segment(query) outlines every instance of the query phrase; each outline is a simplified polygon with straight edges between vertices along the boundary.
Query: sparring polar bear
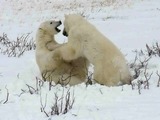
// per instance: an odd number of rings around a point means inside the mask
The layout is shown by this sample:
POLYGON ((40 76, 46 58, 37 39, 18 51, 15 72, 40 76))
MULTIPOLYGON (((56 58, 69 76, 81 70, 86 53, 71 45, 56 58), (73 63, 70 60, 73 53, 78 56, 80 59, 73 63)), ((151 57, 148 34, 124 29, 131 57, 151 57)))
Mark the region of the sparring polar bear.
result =
POLYGON ((68 37, 68 43, 63 46, 62 47, 57 49, 56 54, 62 57, 62 59, 66 60, 67 61, 74 60, 80 57, 86 57, 88 61, 94 65, 94 72, 93 76, 95 81, 101 84, 103 84, 107 86, 115 86, 125 84, 130 84, 131 82, 131 77, 129 69, 126 63, 125 57, 124 56, 116 46, 108 39, 103 35, 91 24, 81 16, 76 14, 72 14, 70 15, 65 15, 64 25, 64 29, 63 34, 68 37))
POLYGON ((58 59, 58 57, 54 57, 54 50, 58 48, 59 47, 63 46, 63 44, 59 44, 55 41, 54 36, 55 35, 61 31, 57 27, 61 25, 61 21, 46 21, 42 23, 41 24, 37 30, 36 39, 36 61, 40 70, 42 77, 45 81, 54 81, 55 83, 56 84, 61 83, 59 84, 65 85, 69 84, 70 85, 75 85, 84 82, 86 78, 87 74, 88 63, 86 59, 81 57, 75 60, 69 62, 61 59, 58 59))

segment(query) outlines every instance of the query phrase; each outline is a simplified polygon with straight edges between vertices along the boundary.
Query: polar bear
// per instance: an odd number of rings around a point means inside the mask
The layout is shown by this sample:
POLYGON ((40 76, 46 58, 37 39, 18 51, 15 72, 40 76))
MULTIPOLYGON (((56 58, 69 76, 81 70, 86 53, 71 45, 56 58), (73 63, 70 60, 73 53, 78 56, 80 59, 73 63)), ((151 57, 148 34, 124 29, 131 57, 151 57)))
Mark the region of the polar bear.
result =
POLYGON ((63 85, 67 85, 67 84, 71 85, 75 85, 81 83, 85 81, 87 74, 87 70, 89 63, 87 59, 81 57, 75 60, 71 61, 65 61, 61 59, 58 59, 58 56, 54 57, 54 50, 58 48, 59 47, 63 46, 63 44, 58 44, 55 40, 54 35, 55 35, 60 32, 60 29, 57 27, 61 25, 61 21, 46 21, 42 23, 41 23, 37 31, 36 38, 36 61, 40 70, 42 77, 45 81, 54 81, 56 85, 58 83, 59 83, 63 85))
POLYGON ((64 29, 63 34, 68 37, 68 43, 63 46, 62 47, 57 49, 55 54, 61 56, 64 60, 68 61, 70 60, 74 60, 80 57, 86 57, 88 61, 94 65, 94 72, 93 76, 95 81, 101 84, 108 86, 115 86, 125 84, 130 84, 131 82, 131 77, 129 69, 126 63, 125 57, 124 56, 116 46, 107 38, 103 35, 91 24, 81 16, 76 14, 72 14, 68 15, 65 15, 64 25, 64 29))

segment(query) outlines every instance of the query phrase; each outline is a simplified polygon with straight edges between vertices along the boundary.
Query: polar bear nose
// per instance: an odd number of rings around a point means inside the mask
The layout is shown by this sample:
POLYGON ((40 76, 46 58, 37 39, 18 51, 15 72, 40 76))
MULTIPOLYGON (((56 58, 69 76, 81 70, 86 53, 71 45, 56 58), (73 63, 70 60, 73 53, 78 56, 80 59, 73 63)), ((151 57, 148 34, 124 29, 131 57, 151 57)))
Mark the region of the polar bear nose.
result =
POLYGON ((67 37, 68 37, 68 34, 64 28, 63 33, 63 35, 67 37))
POLYGON ((60 26, 62 23, 60 20, 59 22, 60 26))

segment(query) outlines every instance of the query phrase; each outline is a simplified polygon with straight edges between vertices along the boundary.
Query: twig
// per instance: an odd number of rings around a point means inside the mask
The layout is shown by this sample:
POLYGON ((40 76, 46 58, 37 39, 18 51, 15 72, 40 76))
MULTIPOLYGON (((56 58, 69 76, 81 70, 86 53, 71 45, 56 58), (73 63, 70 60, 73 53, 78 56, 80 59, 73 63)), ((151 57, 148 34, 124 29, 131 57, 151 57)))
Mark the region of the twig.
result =
POLYGON ((147 69, 148 63, 145 67, 144 75, 145 79, 144 84, 145 82, 144 89, 148 88, 146 89, 149 89, 149 81, 153 73, 153 71, 150 75, 147 73, 147 69))
POLYGON ((151 47, 148 46, 148 44, 146 44, 147 52, 148 52, 148 56, 151 56, 153 54, 153 50, 149 48, 151 47))
POLYGON ((36 92, 38 95, 38 92, 44 84, 44 81, 37 77, 36 78, 36 92))
POLYGON ((19 94, 16 94, 16 96, 21 97, 21 95, 24 95, 22 94, 27 93, 27 91, 22 89, 20 90, 23 91, 19 94))
POLYGON ((159 78, 158 79, 157 87, 160 87, 160 74, 158 73, 158 69, 156 73, 159 78))
POLYGON ((135 88, 135 84, 136 83, 132 82, 131 83, 132 90, 136 89, 135 88))
POLYGON ((61 75, 61 79, 60 77, 58 83, 62 85, 62 86, 67 85, 68 85, 71 80, 71 77, 76 76, 78 74, 73 74, 70 72, 69 76, 65 77, 67 78, 62 78, 65 76, 61 75))
POLYGON ((72 96, 71 98, 71 94, 69 90, 71 89, 69 89, 65 95, 65 98, 64 95, 64 90, 63 90, 61 98, 58 97, 57 93, 55 93, 54 102, 53 106, 51 108, 51 115, 58 115, 62 113, 62 114, 66 114, 71 108, 72 110, 73 105, 75 101, 74 95, 74 91, 72 96))
POLYGON ((27 84, 26 84, 29 90, 29 93, 32 94, 37 92, 36 89, 31 86, 27 84))
POLYGON ((139 62, 142 64, 138 67, 143 68, 148 64, 148 61, 152 58, 150 57, 148 58, 146 58, 142 61, 139 57, 139 62))
POLYGON ((141 73, 140 68, 136 68, 134 69, 135 75, 133 75, 133 79, 137 79, 139 77, 140 73, 141 73))
POLYGON ((160 45, 159 47, 158 42, 156 42, 156 48, 158 56, 160 57, 160 45))
POLYGON ((44 71, 41 75, 43 80, 46 81, 48 81, 46 80, 51 81, 51 76, 54 71, 55 70, 51 71, 44 71), (48 80, 48 79, 49 79, 50 80, 48 80))
POLYGON ((138 89, 138 93, 141 94, 141 86, 143 83, 143 81, 141 80, 139 80, 137 81, 138 85, 137 83, 138 89))
POLYGON ((59 113, 58 100, 58 96, 56 92, 55 94, 55 99, 54 97, 55 101, 55 102, 52 108, 50 109, 52 109, 51 114, 52 115, 56 114, 57 115, 61 114, 59 113))
POLYGON ((61 114, 63 111, 63 104, 64 92, 64 86, 63 89, 61 99, 60 112, 61 114))
POLYGON ((87 76, 86 88, 88 85, 90 85, 94 84, 92 83, 93 73, 89 73, 87 76))
POLYGON ((5 104, 8 102, 9 96, 9 92, 7 88, 7 86, 5 86, 6 91, 7 89, 7 93, 6 100, 2 103, 5 104))
POLYGON ((47 117, 49 117, 48 113, 45 111, 46 106, 47 102, 47 95, 46 93, 45 100, 45 104, 43 106, 41 93, 40 91, 40 98, 41 108, 41 112, 44 112, 47 117))

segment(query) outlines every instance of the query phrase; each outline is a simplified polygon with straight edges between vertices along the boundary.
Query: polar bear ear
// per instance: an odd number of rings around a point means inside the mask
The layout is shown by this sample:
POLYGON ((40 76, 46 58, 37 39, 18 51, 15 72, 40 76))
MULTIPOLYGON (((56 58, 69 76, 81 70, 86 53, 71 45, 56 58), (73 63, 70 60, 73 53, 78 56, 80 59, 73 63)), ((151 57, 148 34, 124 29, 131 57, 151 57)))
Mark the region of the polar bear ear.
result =
POLYGON ((39 29, 39 30, 43 30, 40 26, 39 29))

